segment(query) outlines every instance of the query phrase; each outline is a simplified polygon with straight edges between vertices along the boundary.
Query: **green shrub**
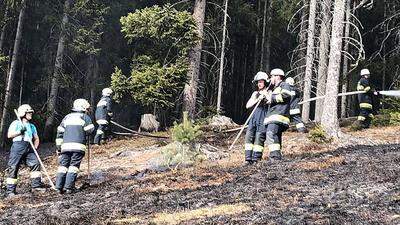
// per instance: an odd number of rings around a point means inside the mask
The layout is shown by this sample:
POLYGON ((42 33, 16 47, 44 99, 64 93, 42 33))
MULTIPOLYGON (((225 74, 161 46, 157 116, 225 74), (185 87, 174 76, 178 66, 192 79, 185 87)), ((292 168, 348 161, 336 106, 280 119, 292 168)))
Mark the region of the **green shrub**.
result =
POLYGON ((332 137, 331 139, 322 128, 321 126, 317 125, 317 126, 313 128, 313 129, 309 131, 308 138, 313 142, 321 144, 325 143, 329 143, 332 141, 332 137))
POLYGON ((200 144, 192 144, 194 145, 183 144, 179 142, 176 141, 164 147, 161 151, 163 158, 162 165, 165 166, 170 167, 187 166, 204 161, 206 157, 200 150, 200 144))
POLYGON ((372 122, 372 125, 376 127, 393 126, 400 126, 400 112, 396 110, 399 110, 397 109, 384 109, 380 111, 381 114, 375 118, 372 122))
POLYGON ((163 156, 163 160, 162 164, 169 167, 174 166, 174 167, 191 165, 197 162, 201 162, 207 157, 203 154, 200 149, 201 145, 197 142, 200 137, 202 133, 199 126, 194 126, 188 118, 188 113, 184 111, 183 116, 183 122, 180 124, 175 123, 171 135, 174 142, 164 147, 161 151, 163 156))
POLYGON ((183 122, 180 124, 174 123, 174 127, 172 129, 172 139, 177 142, 179 142, 183 144, 190 144, 196 141, 200 137, 202 133, 200 129, 200 126, 194 126, 188 118, 188 113, 184 111, 183 116, 183 122))

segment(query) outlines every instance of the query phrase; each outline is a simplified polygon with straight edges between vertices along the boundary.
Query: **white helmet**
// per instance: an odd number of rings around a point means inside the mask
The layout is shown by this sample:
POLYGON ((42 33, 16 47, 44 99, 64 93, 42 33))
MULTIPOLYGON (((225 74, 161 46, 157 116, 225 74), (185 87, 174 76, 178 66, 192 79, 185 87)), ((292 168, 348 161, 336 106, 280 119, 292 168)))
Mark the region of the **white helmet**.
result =
POLYGON ((366 75, 370 75, 370 71, 367 69, 362 69, 360 75, 362 76, 366 75))
POLYGON ((291 77, 287 77, 285 81, 287 83, 292 86, 294 86, 295 82, 295 80, 291 77))
POLYGON ((30 105, 28 104, 24 104, 20 106, 19 106, 17 110, 17 113, 19 117, 23 117, 27 114, 26 113, 32 112, 33 113, 34 111, 30 105))
POLYGON ((273 69, 270 74, 272 75, 285 76, 285 74, 283 70, 282 69, 276 68, 277 69, 273 69))
POLYGON ((108 88, 104 88, 102 91, 102 95, 105 96, 111 96, 112 92, 113 93, 112 89, 108 88))
POLYGON ((89 109, 90 107, 90 105, 88 101, 84 99, 76 99, 73 103, 73 109, 71 110, 76 111, 85 111, 89 109))
POLYGON ((254 77, 253 82, 258 82, 256 81, 263 80, 268 81, 269 79, 268 75, 267 74, 267 73, 261 71, 257 73, 254 77))

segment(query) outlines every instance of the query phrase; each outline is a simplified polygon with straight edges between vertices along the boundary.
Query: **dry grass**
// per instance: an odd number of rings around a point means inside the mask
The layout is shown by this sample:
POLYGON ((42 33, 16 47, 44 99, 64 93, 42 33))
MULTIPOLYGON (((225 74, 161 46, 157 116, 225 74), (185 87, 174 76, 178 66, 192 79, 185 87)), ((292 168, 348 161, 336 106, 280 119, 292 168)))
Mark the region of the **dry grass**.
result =
POLYGON ((209 207, 192 210, 185 211, 176 213, 164 213, 156 214, 152 221, 157 224, 178 224, 183 222, 197 219, 201 219, 218 216, 239 214, 245 212, 252 210, 250 207, 244 204, 239 204, 227 205, 223 204, 225 205, 220 205, 215 207, 209 208, 209 207))
POLYGON ((295 164, 295 168, 304 170, 311 171, 321 170, 329 168, 333 166, 340 165, 344 163, 345 159, 343 156, 340 156, 336 157, 331 157, 327 159, 323 160, 319 162, 302 162, 296 165, 295 164))
POLYGON ((140 218, 136 216, 134 216, 122 219, 119 219, 111 221, 112 224, 132 224, 136 223, 141 224, 141 223, 162 224, 168 224, 170 225, 179 224, 186 221, 201 219, 218 216, 233 215, 238 214, 252 210, 250 207, 244 204, 233 204, 231 205, 225 204, 213 207, 206 207, 192 210, 188 210, 172 213, 158 213, 153 216, 149 219, 144 218, 140 218))

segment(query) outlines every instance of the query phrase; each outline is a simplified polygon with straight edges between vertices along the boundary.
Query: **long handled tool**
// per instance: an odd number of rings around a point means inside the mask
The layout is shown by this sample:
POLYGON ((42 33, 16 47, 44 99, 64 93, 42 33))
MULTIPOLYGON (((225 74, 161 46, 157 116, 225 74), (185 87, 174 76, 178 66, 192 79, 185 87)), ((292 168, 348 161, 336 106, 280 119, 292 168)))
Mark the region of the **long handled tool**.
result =
MULTIPOLYGON (((33 144, 31 139, 29 139, 29 142, 39 162, 41 166, 42 169, 43 167, 43 170, 52 188, 52 189, 56 190, 55 186, 50 177, 37 151, 33 144)), ((14 111, 18 119, 21 123, 22 125, 23 123, 21 119, 18 115, 18 114, 17 110, 14 109, 14 111)))
POLYGON ((242 127, 240 131, 233 142, 229 148, 229 150, 231 150, 236 142, 239 138, 245 128, 253 115, 255 111, 261 102, 261 100, 259 100, 252 111, 250 115, 243 126, 242 127))
POLYGON ((88 172, 87 177, 89 184, 90 186, 90 173, 91 175, 90 170, 90 164, 91 154, 90 143, 90 139, 88 139, 88 146, 87 151, 88 149, 87 165, 88 169, 87 174, 88 172))

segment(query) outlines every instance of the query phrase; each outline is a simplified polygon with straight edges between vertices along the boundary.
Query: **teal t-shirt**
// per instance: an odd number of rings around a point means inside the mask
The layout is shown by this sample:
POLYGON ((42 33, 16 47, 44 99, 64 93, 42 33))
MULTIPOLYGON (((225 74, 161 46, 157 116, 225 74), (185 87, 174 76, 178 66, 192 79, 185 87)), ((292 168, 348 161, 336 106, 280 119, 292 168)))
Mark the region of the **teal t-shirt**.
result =
MULTIPOLYGON (((37 131, 36 126, 31 123, 27 122, 23 124, 26 128, 24 135, 20 135, 14 138, 13 137, 13 142, 17 141, 21 141, 23 140, 28 142, 32 140, 35 135, 37 135, 37 131)), ((8 130, 9 132, 11 131, 14 133, 19 132, 21 129, 23 125, 22 124, 19 120, 14 120, 10 125, 8 130)))

